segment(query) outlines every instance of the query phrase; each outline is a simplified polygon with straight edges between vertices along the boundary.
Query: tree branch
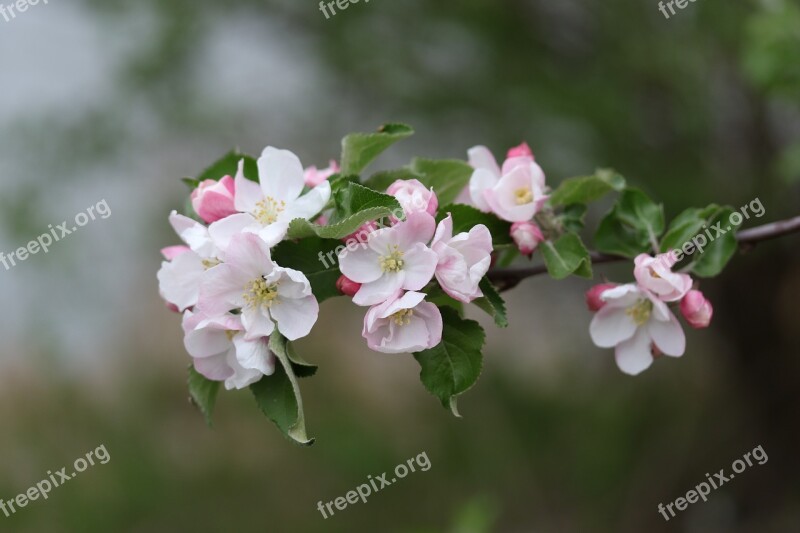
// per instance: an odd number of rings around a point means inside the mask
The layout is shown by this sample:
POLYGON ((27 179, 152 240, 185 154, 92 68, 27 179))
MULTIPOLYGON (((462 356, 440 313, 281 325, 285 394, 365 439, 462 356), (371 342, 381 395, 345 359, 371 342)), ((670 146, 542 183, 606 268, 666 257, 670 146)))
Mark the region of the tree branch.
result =
MULTIPOLYGON (((767 224, 738 232, 736 237, 742 249, 750 249, 758 243, 794 233, 800 232, 800 215, 789 219, 767 224)), ((500 292, 515 288, 523 279, 547 273, 546 265, 537 265, 531 267, 496 269, 491 270, 488 274, 489 279, 496 284, 500 292)), ((621 256, 609 255, 593 251, 589 253, 593 265, 615 262, 629 259, 621 256)))

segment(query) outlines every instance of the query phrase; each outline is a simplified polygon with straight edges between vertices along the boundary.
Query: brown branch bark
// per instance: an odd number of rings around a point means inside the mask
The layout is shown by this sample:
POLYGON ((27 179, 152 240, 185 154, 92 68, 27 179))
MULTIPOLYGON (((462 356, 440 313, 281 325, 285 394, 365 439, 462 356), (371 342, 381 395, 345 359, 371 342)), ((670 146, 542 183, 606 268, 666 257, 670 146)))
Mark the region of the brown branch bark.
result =
MULTIPOLYGON (((800 215, 792 218, 740 231, 735 236, 743 249, 749 249, 761 242, 794 233, 800 233, 800 215)), ((496 284, 501 292, 514 288, 522 281, 527 278, 547 273, 547 268, 543 264, 530 267, 495 269, 491 270, 488 274, 489 279, 496 284)), ((624 257, 604 254, 592 251, 590 255, 593 265, 616 262, 630 259, 624 257)))

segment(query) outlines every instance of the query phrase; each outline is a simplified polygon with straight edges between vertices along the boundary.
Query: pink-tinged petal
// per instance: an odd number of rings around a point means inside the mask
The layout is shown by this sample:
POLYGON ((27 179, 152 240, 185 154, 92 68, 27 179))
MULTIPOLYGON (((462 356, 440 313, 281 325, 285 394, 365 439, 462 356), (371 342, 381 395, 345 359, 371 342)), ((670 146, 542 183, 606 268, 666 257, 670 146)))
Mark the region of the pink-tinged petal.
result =
POLYGON ((235 179, 235 189, 234 204, 237 211, 245 213, 252 213, 256 211, 258 203, 264 200, 264 194, 259 184, 251 179, 247 179, 244 174, 244 159, 239 162, 238 170, 235 179))
POLYGON ((174 209, 169 216, 169 221, 177 235, 182 237, 185 232, 190 230, 197 226, 202 226, 199 222, 184 215, 179 214, 174 209))
POLYGON ((319 310, 319 305, 316 299, 312 295, 304 298, 298 299, 279 298, 278 301, 271 306, 270 311, 272 317, 277 323, 277 327, 281 334, 289 340, 295 340, 307 336, 310 332, 318 318, 319 310))
POLYGON ((246 369, 240 365, 236 357, 236 351, 233 347, 228 353, 226 360, 228 364, 233 370, 233 375, 225 380, 225 386, 226 390, 240 390, 246 388, 262 379, 263 375, 259 370, 250 369, 246 369))
POLYGON ((206 258, 214 256, 217 251, 210 238, 206 227, 193 219, 180 215, 173 211, 169 218, 170 223, 181 238, 192 250, 202 257, 206 258))
POLYGON ((287 150, 282 150, 267 146, 258 160, 258 165, 261 188, 265 197, 270 197, 278 201, 293 202, 300 196, 302 190, 305 185, 304 172, 301 162, 295 154, 287 150))
POLYGON ((413 212, 408 215, 405 221, 399 223, 391 229, 397 233, 397 243, 401 250, 406 250, 417 243, 427 244, 433 238, 436 227, 435 218, 426 212, 413 212))
POLYGON ((226 264, 238 270, 242 275, 242 277, 247 278, 252 281, 271 272, 273 268, 269 246, 256 235, 248 233, 242 233, 232 237, 229 245, 225 253, 226 264))
POLYGON ((226 250, 230 244, 231 239, 236 235, 243 233, 247 228, 258 228, 258 223, 250 214, 244 213, 239 213, 215 222, 209 226, 209 235, 216 246, 221 250, 226 250))
POLYGON ((380 278, 384 274, 380 263, 381 255, 369 248, 358 247, 355 251, 344 250, 339 256, 339 266, 342 273, 350 279, 361 284, 373 282, 380 278))
POLYGON ((479 168, 474 171, 470 179, 469 186, 469 193, 473 204, 480 210, 484 212, 489 212, 491 208, 485 197, 486 191, 491 190, 497 183, 499 179, 499 174, 494 174, 488 170, 479 168))
POLYGON ((603 294, 610 289, 617 287, 617 284, 609 283, 594 285, 585 295, 587 306, 591 312, 596 312, 605 307, 606 301, 601 298, 603 294))
POLYGON ((527 157, 532 160, 534 156, 531 149, 527 143, 528 142, 523 142, 517 146, 510 149, 507 154, 507 158, 527 157))
POLYGON ((331 187, 329 182, 325 181, 307 193, 288 205, 286 210, 281 215, 289 222, 295 218, 310 219, 321 211, 329 201, 331 194, 331 187))
POLYGON ((663 321, 651 320, 647 325, 647 330, 654 343, 664 354, 671 356, 678 357, 684 355, 686 344, 685 334, 676 317, 670 311, 670 317, 669 321, 663 321))
POLYGON ((443 321, 440 310, 435 304, 428 302, 422 302, 415 307, 414 311, 416 315, 425 320, 428 328, 428 342, 424 349, 429 349, 434 347, 441 343, 443 331, 443 321))
POLYGON ((300 299, 308 296, 312 296, 312 292, 309 280, 303 272, 294 269, 281 267, 276 266, 272 274, 266 278, 269 283, 278 282, 278 287, 277 291, 280 298, 300 299))
POLYGON ((468 159, 471 166, 476 169, 484 169, 486 170, 498 178, 500 177, 500 168, 494 156, 489 149, 484 146, 476 146, 468 150, 468 159))
POLYGON ((221 264, 210 269, 203 274, 202 281, 200 285, 200 294, 197 306, 202 313, 208 316, 219 316, 244 305, 244 295, 246 284, 256 279, 245 276, 237 269, 227 264, 221 264))
POLYGON ((395 273, 386 273, 376 280, 368 283, 364 283, 358 292, 353 298, 353 302, 357 305, 364 306, 369 306, 381 303, 388 299, 403 287, 405 276, 403 271, 395 273))
POLYGON ((235 187, 233 178, 230 176, 224 176, 218 181, 210 179, 200 183, 196 189, 191 193, 191 203, 196 213, 207 223, 212 223, 235 213, 234 198, 233 192, 235 187))
POLYGON ((447 244, 453 237, 453 223, 451 214, 449 212, 447 216, 441 220, 437 226, 431 245, 431 247, 435 250, 438 244, 447 244))
POLYGON ((713 314, 713 307, 710 301, 705 298, 702 292, 696 290, 692 290, 687 293, 680 303, 680 309, 682 314, 691 327, 698 329, 709 327, 713 314))
POLYGON ((626 313, 626 309, 609 306, 607 306, 597 312, 590 324, 590 333, 592 340, 597 347, 606 348, 613 347, 629 339, 633 336, 637 329, 636 325, 630 316, 626 313))
POLYGON ((275 358, 268 348, 268 338, 263 338, 251 341, 245 340, 244 334, 237 334, 233 339, 233 343, 235 347, 237 360, 242 367, 249 370, 257 370, 264 375, 272 375, 275 370, 275 358))
POLYGON ((227 354, 230 349, 222 353, 211 357, 203 358, 193 359, 193 365, 196 371, 208 379, 214 381, 223 381, 233 376, 234 372, 227 362, 227 354))
POLYGON ((267 337, 273 333, 275 326, 273 322, 264 309, 248 306, 243 309, 241 315, 242 319, 242 323, 245 329, 244 339, 250 341, 256 340, 262 337, 267 337))
POLYGON ((356 294, 360 288, 362 284, 357 283, 343 275, 339 277, 336 283, 336 288, 341 294, 352 298, 356 294))
POLYGON ((617 364, 621 371, 630 375, 637 375, 650 367, 654 360, 652 355, 650 338, 644 328, 640 328, 632 338, 619 344, 616 348, 615 353, 617 364))
POLYGON ((166 247, 161 250, 162 255, 166 260, 170 261, 174 259, 178 256, 191 250, 188 246, 180 245, 166 247))
MULTIPOLYGON (((265 243, 267 247, 272 247, 283 241, 288 231, 289 223, 281 220, 263 227, 259 229, 255 232, 261 240, 265 243)), ((247 231, 251 231, 249 228, 247 231)))
POLYGON ((418 317, 412 316, 408 324, 400 325, 395 324, 391 319, 388 325, 389 334, 383 337, 379 343, 368 344, 373 350, 388 354, 411 353, 422 351, 428 348, 429 340, 429 330, 426 321, 418 317))
MULTIPOLYGON (((526 156, 520 156, 516 157, 508 157, 501 167, 501 174, 506 175, 512 172, 517 168, 524 167, 526 172, 535 173, 538 166, 534 161, 532 157, 526 156)), ((538 172, 542 172, 540 168, 538 172)), ((542 174, 542 180, 543 178, 543 172, 542 174)))
POLYGON ((176 306, 182 311, 197 304, 198 300, 202 277, 205 271, 201 258, 192 251, 178 256, 171 262, 163 262, 157 276, 159 283, 159 290, 166 301, 176 306))
POLYGON ((625 285, 620 285, 603 292, 601 296, 602 300, 606 302, 610 307, 623 308, 627 308, 645 295, 635 284, 623 284, 625 285))
POLYGON ((404 258, 405 264, 403 270, 405 274, 405 278, 402 288, 407 290, 414 291, 422 289, 433 278, 438 262, 438 255, 422 243, 418 243, 405 252, 404 258))
POLYGON ((230 348, 231 343, 224 329, 209 328, 200 329, 187 333, 184 339, 184 345, 188 353, 195 358, 201 358, 210 357, 223 354, 230 348))

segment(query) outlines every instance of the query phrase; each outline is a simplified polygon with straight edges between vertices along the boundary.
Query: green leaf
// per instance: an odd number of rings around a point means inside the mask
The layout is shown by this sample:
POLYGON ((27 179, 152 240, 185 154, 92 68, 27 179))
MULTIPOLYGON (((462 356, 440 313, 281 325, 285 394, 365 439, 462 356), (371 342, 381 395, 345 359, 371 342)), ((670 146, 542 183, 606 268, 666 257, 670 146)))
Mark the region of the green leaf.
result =
POLYGON ((599 251, 610 254, 619 255, 632 258, 641 253, 653 253, 653 244, 658 242, 658 237, 664 232, 664 219, 663 206, 656 204, 640 190, 628 188, 624 190, 619 199, 612 209, 602 220, 595 235, 595 245, 599 251))
POLYGON ((685 256, 691 260, 691 269, 693 273, 701 277, 714 277, 720 273, 736 252, 738 245, 735 235, 735 229, 730 226, 729 218, 734 211, 731 207, 712 204, 703 209, 691 208, 684 211, 673 220, 661 243, 661 251, 681 250, 686 243, 692 243, 695 238, 702 244, 701 239, 706 241, 703 251, 696 249, 691 256, 685 256), (724 233, 718 237, 717 232, 714 228, 717 224, 724 233), (713 239, 708 236, 705 229, 708 229, 713 239))
POLYGON ((269 347, 280 363, 276 367, 274 375, 264 377, 250 387, 261 410, 284 434, 295 442, 302 445, 312 445, 315 440, 309 439, 306 432, 303 405, 298 383, 291 362, 287 353, 287 347, 288 341, 276 331, 270 337, 269 347))
POLYGON ((242 153, 237 150, 233 150, 214 163, 206 169, 198 176, 197 181, 200 182, 211 179, 217 181, 227 175, 234 177, 237 173, 239 161, 245 159, 244 170, 245 177, 253 181, 258 181, 258 171, 256 159, 252 157, 242 153))
POLYGON ((363 185, 379 192, 385 192, 396 180, 404 180, 415 179, 419 180, 423 177, 408 168, 400 168, 402 169, 397 169, 379 172, 374 174, 363 183, 363 185))
POLYGON ((185 183, 189 188, 192 191, 198 187, 200 182, 198 180, 191 178, 182 178, 181 181, 185 183))
POLYGON ((540 244, 540 249, 549 273, 556 280, 564 279, 572 274, 586 278, 592 278, 592 268, 590 255, 577 234, 568 233, 559 238, 557 242, 547 241, 540 244))
POLYGON ((190 400, 201 412, 204 416, 208 426, 212 427, 212 415, 220 385, 220 382, 209 380, 199 373, 191 365, 189 366, 188 385, 190 400))
POLYGON ((346 136, 342 142, 341 170, 343 174, 359 174, 376 158, 393 144, 409 137, 414 133, 412 128, 403 124, 387 124, 378 129, 378 133, 356 133, 346 136))
POLYGON ((584 227, 584 218, 588 209, 585 204, 575 203, 566 206, 560 216, 563 227, 568 231, 579 233, 584 227))
POLYGON ((303 358, 297 354, 293 344, 291 342, 287 342, 287 356, 292 366, 295 375, 299 378, 305 378, 314 376, 317 372, 318 366, 308 362, 303 358))
POLYGON ((471 206, 460 204, 450 204, 439 208, 438 222, 445 218, 448 213, 452 215, 453 223, 453 231, 454 235, 462 232, 467 232, 475 226, 479 224, 485 225, 490 232, 495 246, 509 244, 513 244, 510 234, 511 223, 503 221, 496 216, 490 213, 485 213, 471 206))
POLYGON ((426 301, 434 304, 441 309, 443 306, 447 306, 457 311, 460 316, 464 317, 464 304, 448 295, 441 287, 439 284, 433 284, 432 287, 425 289, 426 297, 426 301))
POLYGON ((706 222, 700 215, 702 209, 696 208, 689 208, 678 215, 671 223, 661 241, 661 252, 668 252, 668 251, 681 248, 685 242, 689 241, 702 230, 702 226, 706 222))
POLYGON ((428 187, 432 187, 437 196, 439 203, 443 205, 454 202, 467 185, 474 170, 469 164, 460 160, 437 160, 417 158, 412 161, 411 169, 421 176, 418 180, 428 187))
POLYGON ((579 203, 587 204, 600 198, 611 191, 622 191, 627 183, 624 177, 610 169, 598 169, 594 175, 566 179, 560 185, 550 196, 550 205, 557 206, 579 203))
POLYGON ((488 278, 484 277, 481 281, 479 286, 484 295, 483 297, 473 301, 473 303, 493 317, 497 326, 503 328, 508 327, 507 313, 505 303, 503 299, 497 290, 488 278))
POLYGON ((379 219, 401 211, 401 207, 394 197, 378 192, 358 184, 350 182, 335 194, 336 209, 328 225, 320 226, 303 219, 295 219, 290 223, 288 234, 289 239, 302 239, 315 236, 327 239, 341 239, 353 233, 367 222, 379 219))
POLYGON ((344 244, 339 240, 323 239, 316 237, 312 237, 296 241, 283 241, 272 250, 272 259, 282 267, 295 269, 304 273, 311 284, 312 290, 319 303, 333 297, 342 296, 336 287, 336 283, 341 274, 338 267, 338 258, 335 252, 336 248, 344 244))
POLYGON ((455 416, 460 416, 457 410, 456 399, 475 384, 481 372, 482 366, 482 350, 485 340, 485 333, 476 321, 462 319, 454 309, 444 306, 441 310, 444 324, 442 342, 434 348, 413 354, 421 366, 420 378, 425 387, 441 401, 442 405, 451 410, 455 416))

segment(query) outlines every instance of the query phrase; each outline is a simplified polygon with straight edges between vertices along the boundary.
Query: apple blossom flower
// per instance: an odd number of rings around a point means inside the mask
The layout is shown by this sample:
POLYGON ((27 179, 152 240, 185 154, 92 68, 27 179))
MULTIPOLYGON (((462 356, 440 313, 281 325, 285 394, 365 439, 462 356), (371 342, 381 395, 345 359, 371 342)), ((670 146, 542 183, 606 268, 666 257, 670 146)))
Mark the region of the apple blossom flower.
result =
POLYGON ((245 339, 241 317, 229 314, 215 318, 209 318, 202 314, 188 311, 184 314, 183 323, 185 348, 193 359, 193 366, 198 373, 213 381, 223 381, 227 390, 244 388, 258 381, 263 375, 272 375, 275 370, 276 359, 268 347, 268 337, 259 338, 252 340, 245 339))
POLYGON ((212 236, 209 228, 173 210, 169 218, 172 227, 188 247, 182 246, 165 248, 162 252, 166 259, 157 275, 161 296, 170 304, 174 306, 181 312, 196 305, 199 297, 200 280, 205 271, 221 263, 223 243, 212 236))
POLYGON ((367 341, 369 348, 378 352, 394 354, 399 353, 413 353, 432 348, 439 344, 442 338, 443 323, 440 311, 435 304, 423 301, 426 295, 422 293, 398 291, 383 303, 370 307, 365 316, 362 334, 367 341))
POLYGON ((436 278, 444 291, 450 296, 459 301, 467 303, 484 295, 479 287, 479 283, 491 266, 492 242, 491 235, 487 227, 481 224, 475 226, 468 232, 463 232, 453 236, 453 225, 452 218, 449 213, 446 218, 441 221, 437 227, 431 247, 438 257, 435 273, 436 278))
POLYGON ((310 188, 316 187, 340 171, 340 167, 335 160, 330 160, 328 168, 323 169, 319 169, 315 166, 308 167, 304 171, 304 177, 305 185, 310 188))
POLYGON ((353 297, 357 293, 361 286, 361 284, 357 283, 343 275, 339 277, 336 283, 337 290, 341 293, 346 296, 353 297))
POLYGON ((604 292, 610 289, 617 287, 618 285, 614 283, 597 284, 586 292, 586 300, 587 306, 591 312, 596 312, 603 308, 606 304, 606 303, 601 297, 604 292))
POLYGON ((432 188, 428 189, 422 183, 415 179, 397 180, 387 189, 386 193, 393 196, 398 200, 406 215, 415 212, 423 211, 435 217, 438 206, 438 199, 432 188))
POLYGON ((510 149, 507 154, 508 159, 519 157, 527 157, 534 160, 533 154, 529 146, 525 141, 519 145, 510 149))
POLYGON ((653 293, 664 301, 669 302, 681 300, 692 287, 692 278, 687 274, 673 273, 671 269, 675 262, 675 254, 671 252, 653 257, 646 254, 640 254, 634 260, 634 275, 639 285, 653 293))
POLYGON ((295 340, 309 334, 318 317, 319 305, 312 293, 309 281, 302 272, 279 266, 272 261, 268 245, 254 234, 244 233, 233 237, 226 252, 226 262, 205 273, 200 290, 198 309, 210 317, 217 317, 234 310, 241 310, 241 318, 245 331, 245 339, 250 340, 271 335, 275 327, 286 339, 295 340))
POLYGON ((655 345, 663 354, 677 357, 683 355, 685 348, 685 335, 677 319, 664 302, 650 292, 634 284, 626 284, 604 291, 600 297, 607 304, 597 312, 590 325, 590 334, 593 341, 598 347, 605 348, 615 347, 616 362, 619 368, 625 373, 633 375, 639 374, 650 366, 654 360, 651 346, 655 345))
POLYGON ((330 184, 325 180, 305 194, 301 195, 305 182, 303 168, 297 156, 290 151, 267 147, 258 160, 259 184, 247 179, 244 175, 244 161, 240 161, 235 181, 236 190, 235 199, 235 206, 238 213, 217 222, 217 232, 229 239, 234 235, 244 232, 257 234, 270 248, 284 239, 291 221, 296 218, 311 219, 321 211, 329 200, 331 192, 330 184))
MULTIPOLYGON (((471 200, 477 208, 485 212, 492 212, 504 220, 511 222, 520 222, 530 220, 542 207, 548 198, 545 193, 545 174, 530 154, 508 158, 500 168, 490 151, 482 145, 469 150, 469 162, 475 169, 471 177, 469 187, 471 200)), ((520 149, 514 153, 523 153, 520 149)))
POLYGON ((708 327, 713 316, 713 307, 710 302, 704 297, 703 293, 697 290, 690 290, 682 299, 680 305, 681 313, 692 328, 701 329, 708 327))
POLYGON ((409 215, 405 221, 401 221, 393 227, 380 229, 371 234, 365 246, 358 247, 355 251, 345 250, 339 254, 340 271, 352 281, 363 284, 354 297, 352 302, 364 306, 374 305, 385 301, 401 289, 413 291, 422 289, 433 277, 438 261, 438 255, 426 245, 432 238, 435 228, 435 220, 425 212, 416 212, 409 215))
POLYGON ((191 202, 194 209, 201 219, 208 223, 215 222, 237 212, 234 203, 235 183, 232 177, 226 175, 218 181, 211 179, 201 182, 191 194, 191 202))
POLYGON ((511 226, 510 235, 520 251, 523 255, 531 256, 535 251, 540 243, 545 240, 540 228, 534 223, 530 221, 516 222, 511 226))

